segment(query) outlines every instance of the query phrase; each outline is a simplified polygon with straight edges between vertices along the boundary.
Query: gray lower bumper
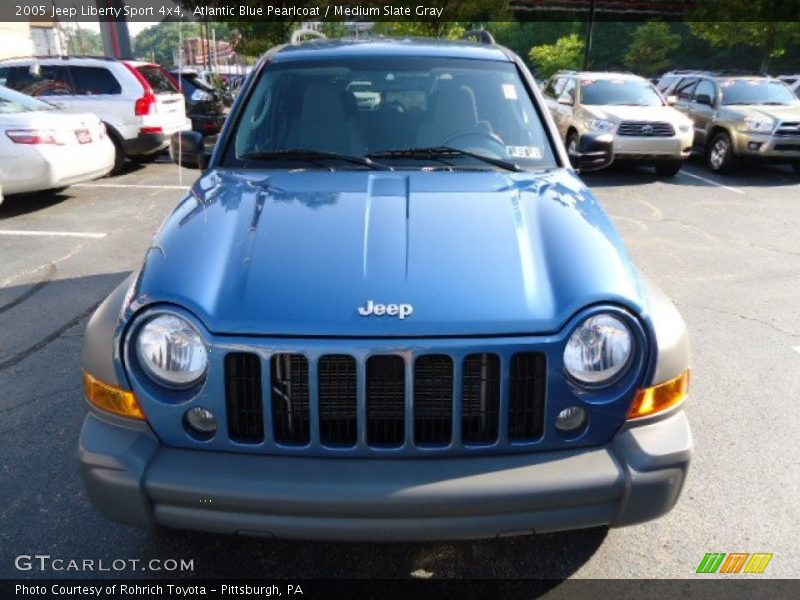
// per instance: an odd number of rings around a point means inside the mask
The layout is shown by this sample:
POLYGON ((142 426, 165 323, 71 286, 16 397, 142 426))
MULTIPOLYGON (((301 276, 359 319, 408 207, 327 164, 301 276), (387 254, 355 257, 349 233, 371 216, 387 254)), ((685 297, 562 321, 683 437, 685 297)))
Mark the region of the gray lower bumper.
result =
POLYGON ((692 441, 687 419, 681 410, 666 418, 623 430, 608 447, 523 455, 436 459, 348 459, 277 457, 204 452, 163 447, 144 427, 137 431, 88 414, 82 430, 79 451, 80 468, 90 498, 99 511, 115 521, 143 526, 156 523, 169 527, 286 538, 337 540, 433 540, 480 538, 608 525, 621 526, 653 519, 672 509, 684 482, 692 450, 692 441))

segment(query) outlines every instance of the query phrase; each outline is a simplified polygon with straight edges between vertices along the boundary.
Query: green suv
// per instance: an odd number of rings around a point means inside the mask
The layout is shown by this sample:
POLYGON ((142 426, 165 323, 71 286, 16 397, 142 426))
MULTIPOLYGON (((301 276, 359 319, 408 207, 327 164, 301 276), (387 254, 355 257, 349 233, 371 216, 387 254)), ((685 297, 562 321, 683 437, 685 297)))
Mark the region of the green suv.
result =
POLYGON ((694 123, 694 148, 705 155, 708 167, 714 172, 731 172, 742 159, 789 163, 800 174, 800 101, 781 80, 759 76, 728 76, 711 73, 694 73, 685 75, 674 87, 668 100, 676 108, 691 118, 694 123))

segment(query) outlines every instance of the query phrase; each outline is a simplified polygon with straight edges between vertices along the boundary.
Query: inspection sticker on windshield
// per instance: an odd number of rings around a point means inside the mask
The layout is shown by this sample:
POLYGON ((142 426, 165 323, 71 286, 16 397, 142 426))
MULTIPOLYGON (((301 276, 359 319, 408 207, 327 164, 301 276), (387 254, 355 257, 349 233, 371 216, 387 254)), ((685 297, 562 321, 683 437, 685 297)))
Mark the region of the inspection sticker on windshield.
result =
POLYGON ((503 93, 505 98, 511 100, 517 100, 518 98, 517 90, 513 84, 503 84, 502 87, 503 93))
POLYGON ((532 146, 507 146, 509 156, 519 158, 542 159, 542 152, 540 147, 532 146))

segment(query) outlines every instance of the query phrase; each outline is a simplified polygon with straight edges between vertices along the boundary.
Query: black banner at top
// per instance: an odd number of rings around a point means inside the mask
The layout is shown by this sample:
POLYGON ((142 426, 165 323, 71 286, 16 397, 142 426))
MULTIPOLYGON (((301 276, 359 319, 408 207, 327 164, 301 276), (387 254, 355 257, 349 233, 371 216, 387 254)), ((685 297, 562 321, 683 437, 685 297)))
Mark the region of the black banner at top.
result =
POLYGON ((295 0, 283 1, 261 0, 1 0, 0 5, 0 21, 90 22, 108 21, 149 22, 170 20, 177 21, 292 21, 296 22, 371 21, 428 21, 478 23, 492 21, 563 21, 586 20, 593 11, 595 20, 610 21, 682 20, 687 21, 800 21, 800 0, 295 0))

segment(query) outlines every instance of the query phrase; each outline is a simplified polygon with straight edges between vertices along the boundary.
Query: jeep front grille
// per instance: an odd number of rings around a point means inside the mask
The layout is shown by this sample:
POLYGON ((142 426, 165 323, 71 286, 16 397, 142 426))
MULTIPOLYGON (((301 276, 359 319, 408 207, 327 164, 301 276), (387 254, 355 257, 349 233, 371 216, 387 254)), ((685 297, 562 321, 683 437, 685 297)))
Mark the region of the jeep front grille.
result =
POLYGON ((674 127, 669 123, 665 122, 651 122, 629 121, 624 121, 618 126, 617 134, 621 136, 654 137, 671 137, 675 135, 674 127))
POLYGON ((271 360, 271 395, 274 432, 275 440, 281 443, 292 444, 308 444, 310 437, 310 399, 308 375, 308 361, 305 356, 297 354, 275 354, 271 360))
POLYGON ((226 403, 228 418, 228 435, 233 441, 248 443, 258 443, 264 440, 262 388, 261 383, 261 363, 259 358, 256 354, 248 353, 229 353, 225 358, 226 382, 226 403))
POLYGON ((324 445, 335 446, 354 446, 357 441, 357 395, 356 362, 353 357, 345 355, 328 355, 322 357, 319 362, 319 400, 320 440, 324 445))
POLYGON ((546 358, 541 352, 520 352, 503 355, 491 352, 462 355, 438 354, 403 355, 386 353, 359 359, 350 355, 334 354, 307 356, 299 352, 273 354, 263 368, 268 370, 270 410, 265 412, 261 381, 262 359, 255 353, 231 352, 225 356, 225 386, 228 434, 232 441, 284 447, 299 446, 344 451, 349 448, 366 447, 388 451, 414 448, 431 451, 456 445, 477 448, 535 441, 544 435, 546 384, 546 358))
POLYGON ((369 356, 366 365, 366 392, 367 436, 368 444, 376 446, 401 446, 404 440, 405 390, 405 371, 403 357, 394 355, 369 356))

